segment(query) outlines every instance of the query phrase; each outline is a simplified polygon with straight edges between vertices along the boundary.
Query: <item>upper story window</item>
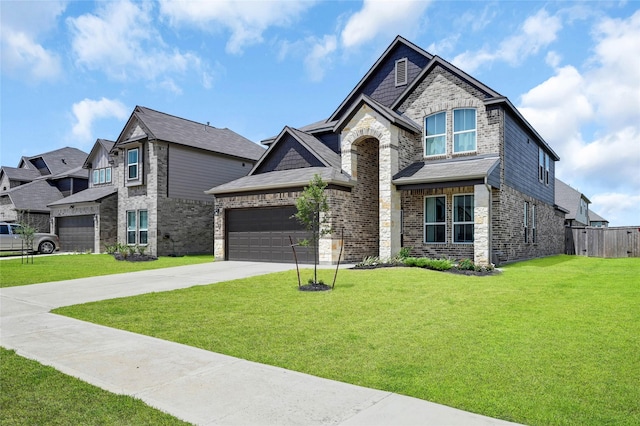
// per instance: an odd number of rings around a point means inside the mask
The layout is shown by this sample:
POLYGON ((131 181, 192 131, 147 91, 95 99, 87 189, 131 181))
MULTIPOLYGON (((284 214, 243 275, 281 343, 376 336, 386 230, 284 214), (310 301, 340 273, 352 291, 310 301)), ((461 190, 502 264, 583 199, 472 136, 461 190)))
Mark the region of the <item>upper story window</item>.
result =
POLYGON ((105 167, 107 168, 93 169, 93 178, 92 180, 94 185, 105 184, 111 183, 112 177, 112 167, 105 167))
POLYGON ((425 117, 425 156, 442 155, 446 153, 446 112, 441 112, 425 117))
POLYGON ((407 73, 407 58, 403 58, 395 61, 395 86, 399 86, 406 85, 408 80, 407 73))
POLYGON ((127 150, 127 180, 137 180, 139 177, 139 148, 135 148, 127 150))
POLYGON ((454 129, 453 133, 454 139, 453 153, 476 151, 476 109, 455 109, 453 123, 454 129))
POLYGON ((528 202, 524 202, 524 214, 523 218, 524 232, 524 242, 527 243, 529 242, 529 204, 528 202))
POLYGON ((539 181, 549 185, 549 180, 550 158, 548 154, 544 152, 544 150, 539 146, 538 155, 539 159, 538 174, 539 181))
POLYGON ((453 231, 454 243, 473 243, 474 239, 474 195, 455 195, 453 201, 453 231))

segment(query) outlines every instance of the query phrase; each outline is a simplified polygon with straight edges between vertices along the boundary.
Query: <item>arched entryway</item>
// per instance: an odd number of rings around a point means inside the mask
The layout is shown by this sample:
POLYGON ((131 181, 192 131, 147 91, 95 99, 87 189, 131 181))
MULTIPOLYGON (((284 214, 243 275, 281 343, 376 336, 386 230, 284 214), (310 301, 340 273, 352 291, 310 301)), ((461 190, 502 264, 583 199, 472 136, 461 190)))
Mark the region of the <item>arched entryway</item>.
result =
POLYGON ((380 191, 379 172, 380 166, 379 143, 377 139, 368 137, 360 140, 352 145, 352 155, 356 156, 355 167, 356 165, 355 175, 357 182, 352 193, 353 210, 355 214, 353 217, 352 236, 361 258, 368 256, 379 256, 380 228, 379 216, 380 200, 380 191))

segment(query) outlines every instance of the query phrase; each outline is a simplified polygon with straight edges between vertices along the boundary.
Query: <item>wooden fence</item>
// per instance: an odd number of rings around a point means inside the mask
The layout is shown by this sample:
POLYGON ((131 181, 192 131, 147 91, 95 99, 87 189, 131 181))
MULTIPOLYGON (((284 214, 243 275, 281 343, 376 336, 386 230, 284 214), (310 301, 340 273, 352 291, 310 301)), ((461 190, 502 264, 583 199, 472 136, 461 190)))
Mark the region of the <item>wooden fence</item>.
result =
POLYGON ((570 228, 568 226, 565 230, 565 253, 567 254, 606 258, 633 257, 640 257, 640 227, 611 227, 607 228, 591 227, 576 227, 570 228))

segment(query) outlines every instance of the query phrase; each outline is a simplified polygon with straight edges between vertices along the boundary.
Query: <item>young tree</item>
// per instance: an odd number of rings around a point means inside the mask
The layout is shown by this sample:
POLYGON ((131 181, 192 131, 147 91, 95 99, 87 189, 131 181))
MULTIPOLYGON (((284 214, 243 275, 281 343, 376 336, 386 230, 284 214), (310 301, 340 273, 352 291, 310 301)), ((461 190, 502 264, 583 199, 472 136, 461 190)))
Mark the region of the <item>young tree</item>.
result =
POLYGON ((311 239, 303 240, 300 245, 307 246, 311 244, 313 246, 314 262, 314 275, 313 282, 318 284, 317 275, 317 271, 318 257, 317 253, 319 240, 322 236, 332 233, 329 226, 329 221, 326 214, 329 210, 327 199, 325 192, 327 185, 322 179, 320 175, 316 174, 307 187, 305 187, 301 195, 296 201, 297 212, 294 216, 305 228, 306 230, 311 232, 311 239))

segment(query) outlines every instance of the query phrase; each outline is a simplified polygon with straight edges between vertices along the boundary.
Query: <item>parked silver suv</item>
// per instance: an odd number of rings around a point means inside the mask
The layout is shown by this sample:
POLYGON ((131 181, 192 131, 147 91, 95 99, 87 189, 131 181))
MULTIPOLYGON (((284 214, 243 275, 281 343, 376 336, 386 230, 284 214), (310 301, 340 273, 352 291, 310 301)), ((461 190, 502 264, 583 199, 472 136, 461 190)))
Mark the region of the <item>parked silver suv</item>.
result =
MULTIPOLYGON (((21 225, 13 223, 0 222, 0 250, 5 251, 19 251, 24 249, 28 249, 28 247, 24 247, 23 242, 22 234, 20 233, 21 225)), ((54 234, 44 233, 34 233, 33 250, 43 254, 49 254, 60 248, 58 236, 54 234)))

